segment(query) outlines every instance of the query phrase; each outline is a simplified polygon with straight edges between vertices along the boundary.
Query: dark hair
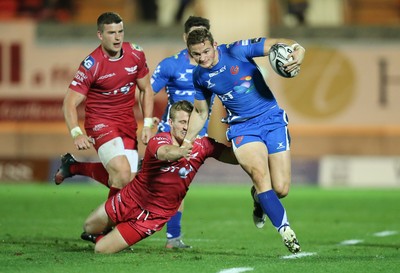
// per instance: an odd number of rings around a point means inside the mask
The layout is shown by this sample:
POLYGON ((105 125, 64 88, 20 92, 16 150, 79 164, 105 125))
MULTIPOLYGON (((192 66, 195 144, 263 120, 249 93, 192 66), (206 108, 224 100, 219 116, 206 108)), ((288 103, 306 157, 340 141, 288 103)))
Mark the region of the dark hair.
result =
POLYGON ((190 115, 193 110, 194 107, 192 103, 186 100, 183 100, 176 102, 171 106, 170 111, 170 117, 173 121, 176 116, 176 112, 180 111, 184 111, 188 113, 190 115))
POLYGON ((203 27, 207 29, 208 30, 210 30, 210 22, 208 19, 201 17, 194 16, 190 16, 186 21, 184 25, 184 31, 187 35, 188 34, 191 28, 194 27, 203 27))
POLYGON ((203 43, 208 40, 211 44, 212 46, 214 43, 214 39, 211 33, 211 32, 206 29, 202 28, 198 29, 196 29, 192 31, 188 34, 187 41, 187 46, 188 48, 192 45, 203 43))
POLYGON ((122 17, 118 14, 114 12, 105 12, 98 17, 97 22, 97 27, 98 31, 102 32, 104 29, 104 25, 107 24, 114 24, 112 23, 119 24, 121 21, 122 23, 122 17))

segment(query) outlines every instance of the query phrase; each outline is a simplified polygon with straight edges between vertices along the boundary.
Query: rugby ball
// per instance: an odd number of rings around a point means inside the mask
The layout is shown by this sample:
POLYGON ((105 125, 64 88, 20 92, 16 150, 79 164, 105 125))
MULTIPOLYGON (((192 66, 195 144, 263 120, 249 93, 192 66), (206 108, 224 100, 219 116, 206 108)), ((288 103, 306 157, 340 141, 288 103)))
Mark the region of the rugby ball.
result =
POLYGON ((292 53, 294 51, 292 47, 288 45, 281 43, 277 43, 279 44, 274 44, 270 49, 268 54, 269 60, 270 63, 274 71, 279 75, 283 77, 290 78, 295 77, 299 72, 299 70, 295 70, 289 73, 290 72, 285 71, 283 65, 291 61, 292 57, 291 56, 288 60, 288 55, 292 53))

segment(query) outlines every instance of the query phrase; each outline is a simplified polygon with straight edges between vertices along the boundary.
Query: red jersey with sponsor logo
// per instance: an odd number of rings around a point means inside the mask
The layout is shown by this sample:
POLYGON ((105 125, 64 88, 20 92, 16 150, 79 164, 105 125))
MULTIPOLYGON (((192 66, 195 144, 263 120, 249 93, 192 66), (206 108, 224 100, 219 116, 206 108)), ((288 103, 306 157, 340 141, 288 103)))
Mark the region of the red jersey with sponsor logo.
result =
POLYGON ((124 42, 122 46, 122 54, 120 58, 116 59, 111 59, 105 54, 100 46, 84 59, 79 68, 69 88, 86 96, 85 121, 85 128, 89 128, 96 129, 96 125, 101 127, 104 124, 110 124, 129 130, 128 135, 133 134, 136 136, 137 125, 134 114, 133 109, 135 102, 136 80, 142 78, 148 74, 149 70, 147 66, 145 55, 141 48, 137 45, 124 42))
POLYGON ((141 170, 132 182, 131 182, 120 191, 122 200, 124 200, 126 212, 130 211, 129 204, 135 205, 139 204, 141 208, 150 212, 163 216, 170 217, 174 215, 178 209, 188 190, 189 186, 200 167, 208 157, 218 158, 225 147, 225 145, 217 142, 213 139, 208 137, 197 138, 194 143, 192 152, 189 160, 183 158, 177 161, 171 162, 158 160, 156 154, 158 149, 164 145, 172 145, 173 143, 170 133, 159 133, 150 140, 147 146, 141 170), (132 203, 127 200, 136 200, 132 203))

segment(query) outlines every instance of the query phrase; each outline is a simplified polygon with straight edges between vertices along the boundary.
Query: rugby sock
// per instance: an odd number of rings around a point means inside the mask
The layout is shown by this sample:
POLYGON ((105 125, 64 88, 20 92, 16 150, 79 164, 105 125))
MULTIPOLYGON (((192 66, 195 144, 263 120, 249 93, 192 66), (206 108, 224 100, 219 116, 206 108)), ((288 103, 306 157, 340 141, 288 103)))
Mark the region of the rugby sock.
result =
POLYGON ((118 188, 113 187, 111 186, 109 191, 108 198, 112 197, 113 196, 121 190, 118 188))
POLYGON ((101 234, 95 237, 95 242, 93 243, 96 243, 104 237, 106 235, 101 234))
POLYGON ((78 162, 80 163, 72 164, 70 167, 70 171, 75 175, 81 175, 90 177, 100 183, 108 187, 109 175, 108 173, 101 162, 78 162))
POLYGON ((279 231, 280 228, 284 226, 289 226, 289 223, 286 214, 286 212, 282 204, 276 194, 274 190, 268 190, 270 191, 263 192, 257 195, 261 206, 264 212, 269 218, 272 223, 277 230, 279 231))
POLYGON ((177 212, 174 216, 173 215, 167 223, 167 239, 171 239, 179 237, 181 234, 181 226, 182 212, 178 211, 177 212))

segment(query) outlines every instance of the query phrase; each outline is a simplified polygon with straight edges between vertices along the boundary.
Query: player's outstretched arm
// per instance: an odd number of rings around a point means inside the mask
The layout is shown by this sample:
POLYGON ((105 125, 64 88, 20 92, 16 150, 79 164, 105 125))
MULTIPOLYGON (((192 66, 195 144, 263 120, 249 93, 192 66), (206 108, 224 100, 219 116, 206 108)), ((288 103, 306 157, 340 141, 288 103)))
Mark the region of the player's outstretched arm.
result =
POLYGON ((232 164, 239 164, 232 148, 225 145, 225 147, 222 152, 220 156, 219 156, 217 160, 225 163, 232 164))
POLYGON ((175 145, 164 145, 157 149, 157 157, 159 160, 166 161, 176 161, 184 157, 189 158, 190 155, 192 151, 192 146, 189 147, 183 146, 180 147, 175 145))
POLYGON ((210 101, 209 99, 207 100, 195 100, 193 110, 190 116, 189 122, 189 126, 187 131, 183 145, 189 141, 192 142, 197 136, 204 126, 208 118, 209 114, 209 109, 210 101))

